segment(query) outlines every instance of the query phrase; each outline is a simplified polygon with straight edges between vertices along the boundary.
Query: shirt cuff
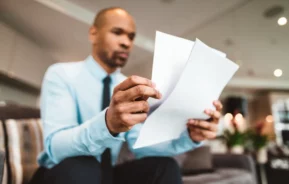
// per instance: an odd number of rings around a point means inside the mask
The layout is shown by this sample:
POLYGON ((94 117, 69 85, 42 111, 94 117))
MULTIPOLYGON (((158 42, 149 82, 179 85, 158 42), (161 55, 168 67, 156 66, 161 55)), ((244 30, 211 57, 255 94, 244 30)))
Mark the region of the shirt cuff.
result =
POLYGON ((193 141, 190 136, 188 131, 187 129, 181 134, 181 138, 183 141, 184 139, 186 143, 192 146, 190 147, 192 148, 197 148, 203 145, 203 144, 202 140, 201 142, 193 141))
MULTIPOLYGON (((106 120, 105 115, 106 117, 106 109, 101 112, 101 113, 89 120, 86 127, 87 129, 90 141, 89 141, 92 145, 92 149, 93 145, 94 144, 103 145, 103 147, 108 147, 112 145, 121 141, 124 142, 125 140, 124 134, 121 133, 116 136, 111 135, 111 134, 108 129, 106 124, 106 120)), ((92 151, 91 149, 89 150, 92 151)))

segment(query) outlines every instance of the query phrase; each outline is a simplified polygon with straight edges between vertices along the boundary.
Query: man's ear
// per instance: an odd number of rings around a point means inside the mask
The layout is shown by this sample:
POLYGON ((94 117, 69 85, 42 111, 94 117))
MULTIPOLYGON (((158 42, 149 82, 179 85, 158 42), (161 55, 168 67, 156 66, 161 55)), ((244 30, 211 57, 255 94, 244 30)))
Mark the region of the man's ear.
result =
POLYGON ((92 44, 96 44, 97 37, 98 33, 98 29, 94 26, 91 26, 89 30, 89 40, 91 43, 92 44))

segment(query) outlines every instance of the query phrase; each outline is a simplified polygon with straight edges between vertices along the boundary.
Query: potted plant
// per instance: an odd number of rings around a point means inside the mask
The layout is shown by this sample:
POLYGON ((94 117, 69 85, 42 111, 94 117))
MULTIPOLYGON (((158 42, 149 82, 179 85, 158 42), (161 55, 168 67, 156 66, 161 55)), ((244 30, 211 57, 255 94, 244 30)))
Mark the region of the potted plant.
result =
POLYGON ((251 129, 247 132, 249 145, 251 145, 252 149, 255 153, 257 162, 263 164, 267 162, 267 149, 266 147, 269 141, 269 136, 262 132, 266 124, 263 122, 259 122, 251 129))
POLYGON ((224 133, 224 136, 228 149, 229 147, 230 153, 239 154, 240 154, 244 153, 245 135, 245 134, 238 131, 232 132, 231 132, 228 130, 227 129, 224 133))
POLYGON ((230 152, 230 153, 237 154, 243 154, 244 152, 244 147, 246 139, 246 133, 240 130, 236 121, 232 120, 231 122, 232 126, 233 127, 224 131, 224 139, 228 148, 230 152))

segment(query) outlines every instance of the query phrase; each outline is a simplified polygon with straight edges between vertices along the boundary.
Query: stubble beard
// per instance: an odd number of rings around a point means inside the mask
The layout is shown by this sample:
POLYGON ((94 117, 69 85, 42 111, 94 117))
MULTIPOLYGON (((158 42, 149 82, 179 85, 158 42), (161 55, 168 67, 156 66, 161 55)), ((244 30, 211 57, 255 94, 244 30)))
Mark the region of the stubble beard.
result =
POLYGON ((121 60, 121 58, 119 58, 115 52, 114 52, 110 58, 109 55, 107 52, 100 52, 99 55, 101 60, 107 65, 111 68, 120 68, 124 67, 127 61, 128 60, 121 60))

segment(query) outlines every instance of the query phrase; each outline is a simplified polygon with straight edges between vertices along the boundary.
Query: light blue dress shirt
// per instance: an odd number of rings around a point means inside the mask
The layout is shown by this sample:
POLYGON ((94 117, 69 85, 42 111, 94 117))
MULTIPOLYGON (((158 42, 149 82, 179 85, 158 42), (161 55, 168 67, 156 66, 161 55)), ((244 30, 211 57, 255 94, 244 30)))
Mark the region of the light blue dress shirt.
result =
MULTIPOLYGON (((148 156, 170 156, 182 153, 195 148, 200 144, 194 143, 190 138, 186 130, 179 139, 174 140, 148 147, 137 149, 133 149, 132 147, 140 131, 142 124, 137 124, 129 132, 121 133, 115 137, 110 134, 107 128, 105 120, 105 110, 101 111, 103 85, 102 81, 107 75, 104 69, 90 56, 87 59, 81 62, 60 63, 50 66, 45 75, 42 88, 41 101, 41 113, 44 133, 44 150, 39 156, 39 164, 45 167, 50 168, 64 159, 69 157, 85 155, 91 155, 96 157, 100 162, 100 156, 107 147, 111 148, 112 158, 112 164, 116 163, 119 152, 123 142, 127 141, 130 149, 137 158, 148 156)), ((113 88, 127 78, 118 70, 110 75, 112 80, 111 85, 111 95, 113 88)))

